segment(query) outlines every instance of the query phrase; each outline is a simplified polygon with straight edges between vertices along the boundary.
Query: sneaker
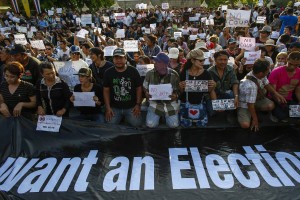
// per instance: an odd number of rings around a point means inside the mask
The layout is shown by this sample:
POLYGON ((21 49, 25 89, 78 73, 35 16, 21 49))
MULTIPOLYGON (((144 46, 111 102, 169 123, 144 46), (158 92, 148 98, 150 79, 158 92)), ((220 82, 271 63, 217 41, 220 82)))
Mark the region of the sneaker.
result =
POLYGON ((276 123, 277 122, 279 121, 276 117, 271 114, 270 115, 270 119, 271 121, 276 123))

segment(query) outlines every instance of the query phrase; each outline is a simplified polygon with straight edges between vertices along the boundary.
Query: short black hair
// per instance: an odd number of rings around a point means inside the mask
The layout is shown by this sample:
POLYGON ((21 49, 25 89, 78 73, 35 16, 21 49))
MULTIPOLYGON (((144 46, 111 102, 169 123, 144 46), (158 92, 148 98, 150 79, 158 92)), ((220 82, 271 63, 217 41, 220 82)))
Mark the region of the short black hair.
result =
POLYGON ((220 56, 226 55, 228 59, 230 56, 227 51, 223 50, 220 51, 219 51, 214 54, 214 58, 215 60, 220 56))
POLYGON ((270 62, 265 59, 260 58, 256 60, 253 65, 253 73, 256 74, 260 73, 261 72, 267 72, 265 71, 269 70, 270 62))

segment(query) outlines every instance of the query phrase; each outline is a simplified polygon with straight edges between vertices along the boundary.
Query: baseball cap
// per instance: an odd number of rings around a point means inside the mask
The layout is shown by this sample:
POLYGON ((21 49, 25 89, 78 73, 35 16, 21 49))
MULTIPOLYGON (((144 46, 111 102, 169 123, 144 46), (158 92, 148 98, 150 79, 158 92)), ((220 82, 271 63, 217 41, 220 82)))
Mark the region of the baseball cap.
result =
POLYGON ((265 26, 259 31, 262 32, 266 32, 271 33, 272 32, 272 28, 269 26, 265 26))
POLYGON ((177 59, 179 54, 179 52, 178 48, 170 48, 169 51, 168 57, 173 59, 177 59))
POLYGON ((228 44, 236 43, 236 40, 234 38, 230 38, 229 40, 228 38, 228 44))
POLYGON ((73 45, 70 47, 70 53, 75 53, 79 52, 80 54, 80 50, 79 46, 73 45))
POLYGON ((114 50, 113 55, 114 56, 126 56, 126 51, 122 48, 118 48, 114 50))
POLYGON ((11 55, 19 54, 19 53, 23 54, 26 53, 26 49, 24 45, 20 44, 15 44, 12 48, 10 52, 11 55))
POLYGON ((90 68, 81 68, 78 72, 77 74, 73 74, 75 75, 79 75, 83 76, 90 77, 92 76, 92 72, 90 68))
POLYGON ((168 64, 169 63, 169 59, 168 55, 163 52, 158 53, 155 57, 154 55, 153 59, 156 63, 157 62, 163 62, 164 64, 168 64))

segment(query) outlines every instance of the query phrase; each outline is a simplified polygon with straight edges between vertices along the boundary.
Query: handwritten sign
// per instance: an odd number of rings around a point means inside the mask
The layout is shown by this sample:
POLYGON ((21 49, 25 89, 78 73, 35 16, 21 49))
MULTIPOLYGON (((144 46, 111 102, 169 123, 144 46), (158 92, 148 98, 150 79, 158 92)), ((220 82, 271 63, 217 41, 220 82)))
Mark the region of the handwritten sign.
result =
POLYGON ((140 51, 138 49, 138 40, 125 40, 124 43, 124 48, 126 52, 136 52, 140 51))
POLYGON ((186 83, 185 90, 187 92, 208 92, 208 80, 186 80, 185 83, 186 83))
POLYGON ((147 64, 143 65, 136 65, 136 69, 137 69, 141 77, 142 76, 146 76, 146 73, 154 68, 154 64, 147 64))
POLYGON ((152 97, 151 96, 150 100, 170 100, 172 99, 168 96, 172 95, 172 91, 173 92, 171 84, 161 84, 159 85, 149 85, 149 93, 152 97))
POLYGON ((234 99, 218 99, 216 100, 212 100, 213 111, 214 110, 232 110, 236 109, 236 108, 234 104, 234 99))
POLYGON ((76 36, 79 38, 83 38, 84 39, 86 34, 90 34, 89 33, 87 30, 83 29, 81 29, 77 34, 76 36))
POLYGON ((280 33, 276 31, 272 31, 271 36, 269 36, 273 39, 278 39, 280 35, 280 33))
POLYGON ((300 105, 289 105, 289 117, 300 117, 300 105))
POLYGON ((20 44, 24 45, 28 44, 28 43, 24 34, 16 34, 18 35, 14 35, 15 40, 15 44, 20 44))
POLYGON ((244 54, 244 58, 246 58, 246 64, 245 62, 246 66, 248 64, 254 64, 255 60, 259 59, 261 56, 261 50, 254 52, 245 52, 244 54))
POLYGON ((235 10, 229 9, 227 10, 226 21, 226 27, 247 27, 249 26, 250 18, 251 11, 241 10, 235 10))
POLYGON ((197 39, 197 35, 190 35, 189 37, 189 41, 190 39, 192 41, 197 39))
POLYGON ((54 11, 52 10, 48 10, 48 15, 50 16, 54 15, 54 11))
POLYGON ((18 32, 23 33, 27 33, 27 27, 21 26, 16 26, 16 29, 17 27, 18 32))
POLYGON ((42 50, 46 48, 45 47, 43 40, 31 40, 30 43, 33 48, 40 49, 42 50))
POLYGON ((118 47, 116 46, 106 46, 104 49, 104 56, 113 56, 113 54, 114 50, 118 47))
POLYGON ((228 5, 222 5, 221 8, 222 11, 226 11, 228 9, 228 5))
POLYGON ((94 100, 93 99, 94 95, 95 97, 95 92, 73 92, 74 98, 75 99, 73 103, 74 105, 74 107, 95 107, 96 105, 94 100))
POLYGON ((62 8, 57 8, 56 11, 59 15, 60 14, 62 13, 62 8))
POLYGON ((82 14, 81 17, 81 24, 85 25, 88 24, 92 24, 92 14, 82 14))
POLYGON ((259 24, 264 24, 266 19, 266 16, 257 16, 256 23, 259 24))
POLYGON ((169 3, 162 3, 162 7, 161 5, 162 9, 166 10, 169 9, 169 3))
POLYGON ((51 132, 59 132, 60 126, 61 126, 62 118, 63 117, 58 117, 54 115, 39 115, 38 118, 37 126, 36 130, 51 132))
POLYGON ((125 38, 125 29, 118 29, 116 32, 116 38, 125 38))
POLYGON ((254 51, 255 47, 255 38, 245 37, 240 37, 239 44, 239 48, 251 51, 254 51))
POLYGON ((147 4, 142 3, 140 4, 139 5, 139 9, 144 10, 142 9, 146 10, 147 8, 147 4))
POLYGON ((182 36, 182 32, 174 32, 174 38, 177 39, 177 38, 182 36))

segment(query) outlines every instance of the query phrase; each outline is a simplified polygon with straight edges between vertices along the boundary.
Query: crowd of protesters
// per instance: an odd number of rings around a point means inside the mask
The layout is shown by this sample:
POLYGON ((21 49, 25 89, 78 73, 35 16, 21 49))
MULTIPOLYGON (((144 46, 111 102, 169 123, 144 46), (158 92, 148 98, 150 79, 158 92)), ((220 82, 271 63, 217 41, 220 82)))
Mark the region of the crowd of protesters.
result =
POLYGON ((181 8, 163 9, 159 6, 149 9, 120 9, 116 10, 102 9, 92 14, 91 24, 84 24, 78 20, 82 14, 91 14, 87 12, 81 12, 64 9, 61 14, 52 9, 51 15, 46 12, 27 18, 10 10, 0 15, 0 82, 0 113, 6 117, 30 116, 30 114, 63 116, 75 119, 90 120, 102 123, 118 124, 124 119, 132 126, 138 127, 144 124, 151 128, 157 127, 163 117, 168 127, 174 128, 179 126, 188 127, 192 126, 205 127, 209 120, 214 120, 214 116, 226 111, 229 122, 234 115, 242 128, 250 128, 255 131, 259 130, 258 112, 262 111, 270 113, 270 119, 275 122, 287 122, 289 118, 289 105, 298 105, 300 101, 300 49, 298 19, 300 8, 279 8, 273 5, 269 7, 253 7, 231 8, 238 10, 252 10, 247 28, 226 26, 226 10, 199 7, 195 8, 181 8), (72 86, 61 76, 54 63, 70 61, 78 63, 80 69, 74 74, 78 82, 72 86), (94 92, 93 100, 96 106, 82 106, 76 107, 79 111, 78 116, 68 115, 76 99, 73 92, 94 92), (256 45, 252 52, 260 50, 261 54, 253 63, 248 63, 247 50, 239 47, 240 37, 255 38, 256 45), (164 83, 171 87, 171 92, 167 99, 156 99, 152 97, 151 88, 164 83), (235 110, 213 109, 213 100, 233 100, 235 110), (206 81, 207 87, 205 91, 188 91, 188 81, 206 81), (126 52, 124 48, 124 40, 138 40, 138 47, 136 52, 126 52), (142 75, 137 69, 137 65, 154 64, 154 68, 142 75), (43 40, 44 49, 33 48, 30 44, 30 40, 43 40), (28 44, 21 44, 14 37, 21 32, 25 33, 28 44), (108 57, 105 49, 110 46, 117 46, 108 57), (124 37, 118 37, 116 32, 124 28, 124 37), (84 37, 78 37, 78 31, 86 30, 84 37), (263 23, 256 21, 260 17, 265 17, 263 23), (145 123, 142 115, 143 108, 146 113, 145 123), (118 13, 125 13, 123 17, 118 17, 118 13), (179 36, 173 33, 182 32, 179 36))

